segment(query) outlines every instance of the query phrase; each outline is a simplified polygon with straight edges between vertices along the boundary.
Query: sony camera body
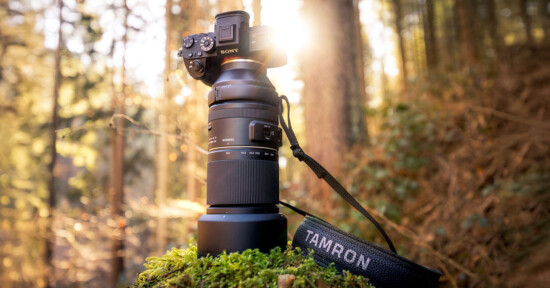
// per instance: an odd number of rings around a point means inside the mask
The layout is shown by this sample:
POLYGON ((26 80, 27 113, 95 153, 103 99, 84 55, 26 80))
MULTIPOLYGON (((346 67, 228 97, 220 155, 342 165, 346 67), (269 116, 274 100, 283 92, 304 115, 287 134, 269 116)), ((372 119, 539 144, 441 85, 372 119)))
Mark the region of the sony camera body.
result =
POLYGON ((185 66, 190 75, 195 79, 200 80, 210 87, 220 75, 221 71, 221 66, 224 61, 232 59, 248 59, 257 61, 261 63, 267 68, 272 68, 286 65, 286 54, 284 50, 279 48, 273 43, 274 33, 270 27, 264 26, 259 26, 249 27, 249 15, 243 11, 231 11, 216 15, 215 32, 202 33, 185 36, 183 40, 179 55, 183 58, 185 66))

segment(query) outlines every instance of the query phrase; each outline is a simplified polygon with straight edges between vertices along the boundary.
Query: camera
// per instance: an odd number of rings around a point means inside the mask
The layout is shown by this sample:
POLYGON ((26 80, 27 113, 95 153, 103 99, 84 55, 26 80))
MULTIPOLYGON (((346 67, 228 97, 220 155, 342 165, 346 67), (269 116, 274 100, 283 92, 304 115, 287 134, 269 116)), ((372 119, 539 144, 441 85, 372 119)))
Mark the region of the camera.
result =
POLYGON ((271 42, 273 33, 268 27, 249 27, 249 15, 243 11, 232 11, 216 15, 215 31, 185 36, 179 55, 183 58, 187 70, 192 77, 212 87, 208 95, 208 154, 207 177, 207 213, 199 218, 198 227, 197 253, 200 258, 209 255, 216 256, 223 252, 240 252, 250 248, 266 252, 276 247, 286 248, 287 238, 287 219, 278 211, 277 203, 286 206, 306 217, 294 234, 292 245, 305 251, 314 250, 314 260, 320 265, 326 266, 333 262, 336 269, 368 277, 377 287, 437 287, 441 275, 439 271, 424 267, 398 255, 395 247, 382 227, 350 193, 320 164, 302 150, 290 124, 290 105, 286 96, 278 96, 273 85, 267 77, 267 68, 278 67, 286 64, 286 53, 271 42), (340 230, 321 219, 288 204, 279 201, 279 184, 278 149, 282 143, 282 131, 279 127, 279 119, 289 141, 294 156, 308 165, 317 176, 324 181, 347 202, 374 224, 386 241, 391 252, 340 230), (287 124, 283 115, 283 102, 287 105, 287 124))
POLYGON ((266 252, 275 247, 286 248, 287 238, 287 218, 279 213, 279 183, 278 149, 282 143, 282 132, 278 125, 279 99, 274 87, 267 77, 267 68, 278 67, 286 64, 286 53, 271 42, 273 38, 273 30, 264 26, 249 27, 249 14, 243 11, 231 11, 216 15, 215 31, 185 36, 179 53, 189 74, 194 78, 212 87, 208 95, 208 153, 207 176, 207 214, 202 215, 198 221, 198 238, 197 247, 199 256, 218 255, 224 250, 228 253, 258 248, 261 252, 266 252))

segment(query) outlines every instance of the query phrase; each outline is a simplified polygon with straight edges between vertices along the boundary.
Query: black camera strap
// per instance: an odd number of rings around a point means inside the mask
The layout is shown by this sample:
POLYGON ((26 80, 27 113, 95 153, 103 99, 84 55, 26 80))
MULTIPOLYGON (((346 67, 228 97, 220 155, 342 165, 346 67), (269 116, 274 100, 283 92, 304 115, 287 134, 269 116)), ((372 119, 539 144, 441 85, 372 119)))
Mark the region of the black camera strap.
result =
POLYGON ((383 236, 391 251, 397 254, 396 250, 391 240, 381 226, 361 205, 325 168, 314 159, 305 153, 300 146, 292 128, 290 118, 290 106, 287 96, 283 95, 279 97, 281 99, 279 116, 281 125, 287 136, 291 145, 290 147, 293 152, 294 157, 308 165, 317 176, 318 178, 322 179, 345 200, 375 225, 378 230, 383 236), (287 112, 288 126, 287 126, 283 116, 283 101, 285 101, 288 107, 287 112))
POLYGON ((304 211, 283 202, 281 204, 304 216, 305 220, 299 226, 294 236, 293 245, 306 250, 311 248, 314 252, 314 258, 317 263, 324 266, 334 263, 335 267, 340 271, 347 270, 353 273, 368 277, 372 283, 378 287, 437 287, 438 280, 441 275, 439 271, 424 267, 398 255, 392 242, 379 223, 368 212, 325 168, 314 159, 305 153, 300 146, 292 128, 290 118, 290 106, 287 96, 281 95, 280 100, 279 118, 282 127, 289 140, 294 157, 307 164, 318 177, 323 180, 347 202, 374 224, 385 240, 391 251, 386 250, 371 243, 342 231, 323 220, 304 211), (284 118, 284 106, 282 102, 286 102, 288 127, 284 118))

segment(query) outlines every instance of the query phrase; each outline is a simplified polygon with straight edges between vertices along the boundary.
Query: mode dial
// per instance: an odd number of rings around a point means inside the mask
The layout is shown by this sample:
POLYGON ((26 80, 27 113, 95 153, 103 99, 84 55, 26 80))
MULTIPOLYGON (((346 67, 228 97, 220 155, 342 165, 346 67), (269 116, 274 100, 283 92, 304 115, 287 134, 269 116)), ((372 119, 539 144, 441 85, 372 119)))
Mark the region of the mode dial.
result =
POLYGON ((183 45, 185 48, 189 48, 193 45, 194 41, 193 37, 191 36, 188 36, 184 37, 183 41, 183 45))
POLYGON ((210 52, 214 49, 214 45, 215 41, 209 36, 204 36, 200 41, 200 47, 202 51, 206 52, 210 52))

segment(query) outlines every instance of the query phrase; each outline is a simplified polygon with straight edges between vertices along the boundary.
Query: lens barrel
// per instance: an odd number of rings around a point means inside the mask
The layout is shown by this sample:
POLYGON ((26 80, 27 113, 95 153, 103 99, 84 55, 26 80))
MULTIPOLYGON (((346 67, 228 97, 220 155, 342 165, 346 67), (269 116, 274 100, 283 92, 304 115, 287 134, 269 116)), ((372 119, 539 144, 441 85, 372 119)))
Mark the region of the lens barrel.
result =
POLYGON ((278 148, 281 144, 281 130, 278 126, 278 98, 275 89, 267 77, 265 66, 253 60, 245 59, 232 59, 222 63, 220 76, 213 85, 208 97, 209 107, 209 117, 208 130, 209 150, 207 172, 207 204, 211 205, 207 210, 207 214, 200 216, 198 226, 198 256, 217 255, 223 251, 232 252, 258 248, 265 253, 277 246, 285 248, 287 240, 287 219, 279 213, 277 206, 279 189, 278 148))

